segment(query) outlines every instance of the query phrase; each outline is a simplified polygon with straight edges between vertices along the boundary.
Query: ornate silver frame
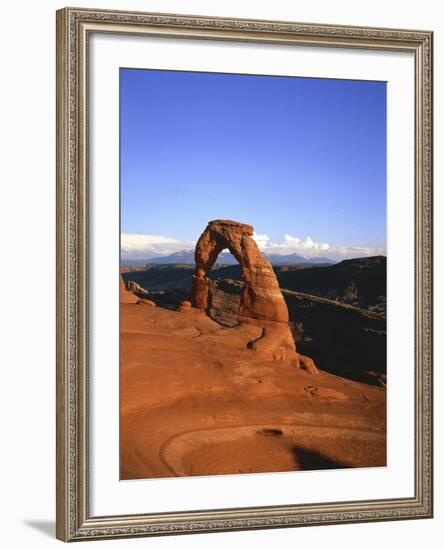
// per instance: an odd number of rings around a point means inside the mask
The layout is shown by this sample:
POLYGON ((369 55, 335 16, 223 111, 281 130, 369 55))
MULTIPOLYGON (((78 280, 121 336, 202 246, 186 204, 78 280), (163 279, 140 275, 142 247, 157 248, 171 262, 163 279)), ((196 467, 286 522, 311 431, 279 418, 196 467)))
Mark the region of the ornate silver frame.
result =
POLYGON ((432 477, 432 50, 433 32, 423 31, 324 25, 273 21, 243 20, 197 16, 65 8, 57 12, 57 478, 57 538, 64 541, 120 537, 224 531, 342 523, 427 518, 433 514, 432 477), (87 254, 88 242, 87 219, 87 107, 86 103, 87 39, 91 32, 131 33, 202 39, 246 41, 387 50, 409 51, 415 55, 416 80, 415 85, 415 253, 416 321, 415 388, 415 496, 410 498, 302 505, 147 514, 132 516, 92 517, 88 511, 87 304, 87 254))

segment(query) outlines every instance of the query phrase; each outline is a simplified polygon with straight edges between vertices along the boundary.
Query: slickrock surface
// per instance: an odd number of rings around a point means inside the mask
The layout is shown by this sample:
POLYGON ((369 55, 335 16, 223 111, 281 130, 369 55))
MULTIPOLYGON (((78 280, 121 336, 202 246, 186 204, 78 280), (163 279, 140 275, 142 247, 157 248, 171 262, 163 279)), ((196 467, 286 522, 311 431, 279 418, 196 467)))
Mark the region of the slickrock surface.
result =
POLYGON ((260 337, 262 327, 243 322, 239 327, 224 327, 188 304, 182 304, 182 312, 130 303, 132 294, 122 293, 121 319, 121 479, 134 479, 336 468, 382 466, 386 464, 385 388, 372 386, 349 380, 321 371, 315 376, 296 366, 293 359, 273 360, 260 351, 255 352, 247 347, 247 343, 260 337))

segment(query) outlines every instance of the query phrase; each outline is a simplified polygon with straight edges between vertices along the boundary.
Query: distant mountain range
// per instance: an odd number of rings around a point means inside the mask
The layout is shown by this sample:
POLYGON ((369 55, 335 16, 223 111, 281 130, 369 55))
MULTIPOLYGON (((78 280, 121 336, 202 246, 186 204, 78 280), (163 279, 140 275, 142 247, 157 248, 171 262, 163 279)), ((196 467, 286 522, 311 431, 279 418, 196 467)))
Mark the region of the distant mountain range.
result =
POLYGON ((283 265, 308 264, 318 265, 323 264, 335 264, 336 262, 330 258, 320 257, 306 258, 297 254, 282 255, 276 254, 269 254, 271 255, 264 254, 265 257, 270 261, 272 265, 283 265))
MULTIPOLYGON (((122 260, 122 266, 141 266, 149 264, 194 264, 194 249, 182 250, 166 256, 161 256, 150 258, 144 260, 140 259, 136 260, 122 260)), ((262 254, 269 260, 272 265, 284 265, 307 264, 315 265, 324 264, 334 264, 336 262, 328 258, 318 257, 310 258, 306 258, 297 254, 280 255, 278 254, 262 254)), ((222 251, 217 258, 217 264, 234 265, 238 263, 231 253, 227 251, 222 251)))

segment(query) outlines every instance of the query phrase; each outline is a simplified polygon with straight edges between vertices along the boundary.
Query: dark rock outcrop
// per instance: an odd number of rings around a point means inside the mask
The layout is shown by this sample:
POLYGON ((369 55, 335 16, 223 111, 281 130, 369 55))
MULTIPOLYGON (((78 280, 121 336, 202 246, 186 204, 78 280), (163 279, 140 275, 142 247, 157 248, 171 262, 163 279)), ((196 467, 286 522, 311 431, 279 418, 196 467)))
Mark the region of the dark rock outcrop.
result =
POLYGON ((127 282, 126 287, 127 290, 141 297, 144 297, 149 295, 149 291, 144 288, 136 282, 132 280, 131 280, 127 282))

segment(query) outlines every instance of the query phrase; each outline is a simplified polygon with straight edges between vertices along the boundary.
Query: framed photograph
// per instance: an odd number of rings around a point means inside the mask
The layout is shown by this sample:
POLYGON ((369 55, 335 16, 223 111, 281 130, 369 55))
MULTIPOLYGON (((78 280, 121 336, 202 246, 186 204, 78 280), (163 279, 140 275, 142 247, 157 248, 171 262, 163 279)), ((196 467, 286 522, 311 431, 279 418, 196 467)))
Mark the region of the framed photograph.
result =
POLYGON ((57 537, 63 541, 422 518, 432 517, 432 31, 420 31, 66 8, 57 13, 57 537))

